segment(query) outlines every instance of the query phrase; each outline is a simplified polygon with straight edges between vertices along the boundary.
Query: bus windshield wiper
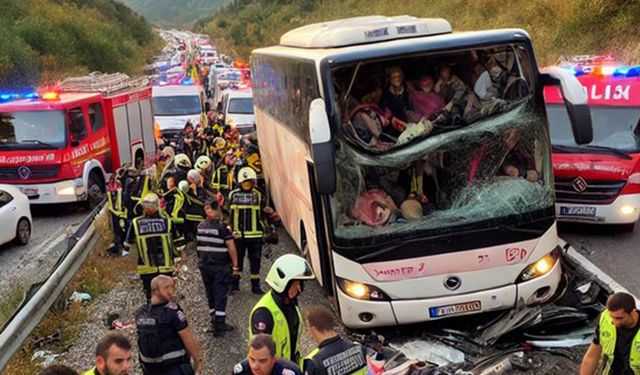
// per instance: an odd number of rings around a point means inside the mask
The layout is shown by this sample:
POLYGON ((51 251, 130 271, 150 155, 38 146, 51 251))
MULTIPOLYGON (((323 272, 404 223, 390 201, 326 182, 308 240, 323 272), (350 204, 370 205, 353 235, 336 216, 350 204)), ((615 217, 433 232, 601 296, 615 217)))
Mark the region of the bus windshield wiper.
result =
POLYGON ((592 150, 600 150, 604 152, 612 154, 624 159, 631 160, 632 160, 632 157, 626 153, 617 149, 611 147, 605 146, 591 145, 587 145, 582 147, 592 150))
POLYGON ((36 143, 36 144, 51 148, 51 149, 55 149, 56 147, 48 143, 35 139, 29 140, 21 140, 20 144, 21 143, 36 143))
POLYGON ((513 225, 505 225, 499 227, 500 229, 512 232, 526 234, 534 234, 537 236, 541 236, 549 229, 535 229, 518 227, 513 225))

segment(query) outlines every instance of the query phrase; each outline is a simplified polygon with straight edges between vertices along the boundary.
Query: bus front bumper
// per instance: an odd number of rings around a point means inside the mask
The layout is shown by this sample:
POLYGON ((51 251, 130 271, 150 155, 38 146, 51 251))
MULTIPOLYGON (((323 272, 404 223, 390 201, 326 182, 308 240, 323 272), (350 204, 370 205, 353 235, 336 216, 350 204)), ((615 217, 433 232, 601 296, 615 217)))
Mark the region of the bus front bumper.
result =
MULTIPOLYGON (((561 262, 557 261, 549 273, 529 281, 477 292, 424 299, 406 300, 378 301, 358 300, 347 295, 340 288, 336 288, 341 317, 345 326, 354 329, 411 324, 438 320, 443 318, 467 315, 513 308, 520 299, 530 306, 546 302, 555 294, 561 279, 562 273, 561 262), (443 312, 443 316, 433 316, 443 312), (457 308, 461 311, 454 312, 457 308)), ((377 285, 383 289, 384 285, 377 285)))

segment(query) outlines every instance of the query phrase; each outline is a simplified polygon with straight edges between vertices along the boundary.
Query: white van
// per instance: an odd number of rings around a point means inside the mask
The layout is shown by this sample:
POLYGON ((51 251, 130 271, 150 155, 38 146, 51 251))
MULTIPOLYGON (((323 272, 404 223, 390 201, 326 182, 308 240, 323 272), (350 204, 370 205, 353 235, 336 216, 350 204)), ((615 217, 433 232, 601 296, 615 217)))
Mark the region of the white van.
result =
POLYGON ((252 91, 249 89, 240 90, 226 89, 222 95, 222 112, 224 116, 225 124, 237 128, 241 134, 247 134, 255 131, 255 120, 252 91))
POLYGON ((152 92, 154 108, 154 119, 158 126, 163 138, 171 139, 180 134, 184 128, 185 124, 189 120, 193 123, 194 127, 199 123, 204 123, 206 120, 206 99, 205 92, 202 86, 198 85, 167 85, 165 86, 154 86, 152 92))

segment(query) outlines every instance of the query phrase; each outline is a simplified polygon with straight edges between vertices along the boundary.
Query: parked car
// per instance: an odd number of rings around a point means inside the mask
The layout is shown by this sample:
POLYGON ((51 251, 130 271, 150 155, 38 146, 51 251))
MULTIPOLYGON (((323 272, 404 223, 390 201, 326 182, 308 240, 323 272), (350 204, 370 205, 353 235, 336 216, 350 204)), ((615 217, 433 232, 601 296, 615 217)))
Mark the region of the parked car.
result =
POLYGON ((0 245, 12 241, 19 245, 26 245, 30 239, 32 227, 32 219, 30 209, 29 198, 16 187, 10 185, 0 184, 0 224, 0 245))

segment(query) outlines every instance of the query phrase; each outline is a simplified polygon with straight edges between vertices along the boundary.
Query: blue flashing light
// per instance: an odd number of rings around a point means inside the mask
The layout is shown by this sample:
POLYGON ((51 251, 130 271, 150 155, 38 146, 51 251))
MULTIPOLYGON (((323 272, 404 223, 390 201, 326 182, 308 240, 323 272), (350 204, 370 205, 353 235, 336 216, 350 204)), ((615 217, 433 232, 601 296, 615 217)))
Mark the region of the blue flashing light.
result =
POLYGON ((619 67, 621 68, 617 68, 613 73, 613 76, 619 77, 622 76, 627 76, 628 73, 631 68, 627 67, 619 67))
POLYGON ((7 100, 11 99, 12 95, 13 94, 8 94, 4 93, 6 94, 0 94, 0 100, 6 101, 7 100))
POLYGON ((640 66, 636 66, 636 67, 631 68, 627 71, 626 76, 627 77, 639 77, 640 75, 640 66))
POLYGON ((186 79, 182 81, 182 85, 192 85, 192 83, 193 83, 191 79, 186 79))

